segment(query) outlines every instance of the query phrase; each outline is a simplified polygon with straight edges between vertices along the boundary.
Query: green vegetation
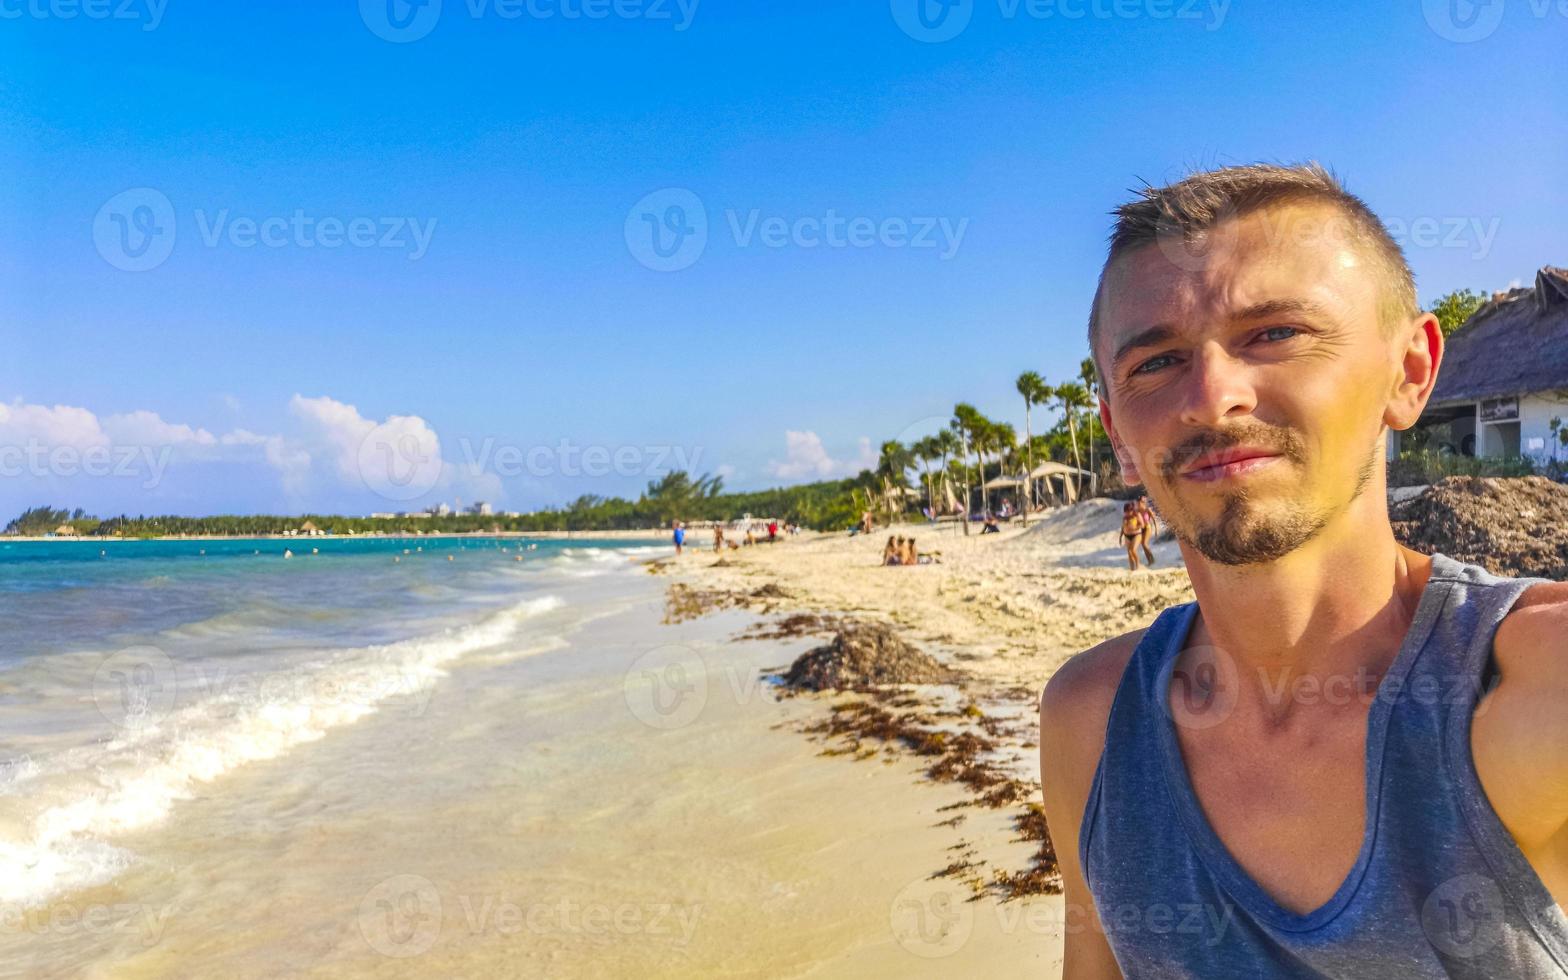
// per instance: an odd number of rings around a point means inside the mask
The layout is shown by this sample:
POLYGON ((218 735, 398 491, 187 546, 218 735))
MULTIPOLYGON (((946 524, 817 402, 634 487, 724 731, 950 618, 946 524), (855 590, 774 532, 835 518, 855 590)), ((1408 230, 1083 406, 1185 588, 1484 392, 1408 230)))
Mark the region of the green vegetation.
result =
POLYGON ((54 509, 47 506, 29 508, 3 528, 5 533, 34 536, 54 533, 65 526, 70 526, 71 533, 82 534, 93 533, 99 523, 96 518, 87 517, 79 507, 74 512, 63 509, 54 509))
POLYGON ((585 495, 568 506, 518 516, 461 514, 389 518, 313 514, 291 515, 225 515, 202 517, 120 515, 103 521, 46 507, 32 508, 6 526, 6 533, 39 536, 54 533, 63 523, 71 523, 78 534, 132 538, 189 535, 274 535, 300 531, 308 525, 330 534, 401 533, 481 533, 503 531, 629 530, 665 527, 674 519, 693 521, 736 518, 745 513, 793 521, 812 527, 843 527, 858 518, 857 501, 864 498, 865 477, 747 493, 723 493, 719 477, 693 478, 679 471, 652 482, 638 501, 585 495))
POLYGON ((1475 457, 1429 450, 1410 450, 1401 453, 1388 463, 1388 485, 1392 487, 1430 484, 1447 476, 1520 477, 1534 475, 1537 468, 1528 457, 1475 457))
POLYGON ((1440 298, 1431 305, 1431 312, 1438 318, 1442 335, 1446 339, 1462 326, 1487 301, 1487 297, 1468 289, 1452 291, 1440 298))

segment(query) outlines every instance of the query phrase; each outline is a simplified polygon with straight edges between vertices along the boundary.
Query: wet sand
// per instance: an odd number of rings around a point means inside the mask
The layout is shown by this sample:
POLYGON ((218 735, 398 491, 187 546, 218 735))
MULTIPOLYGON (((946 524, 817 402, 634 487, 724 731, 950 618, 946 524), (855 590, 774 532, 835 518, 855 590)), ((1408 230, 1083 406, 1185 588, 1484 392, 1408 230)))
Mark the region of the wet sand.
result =
POLYGON ((930 784, 917 760, 891 754, 858 763, 819 756, 822 746, 799 732, 825 715, 818 699, 778 699, 758 670, 786 663, 813 640, 733 641, 756 615, 735 611, 672 626, 664 620, 664 580, 639 571, 609 588, 594 582, 594 619, 573 620, 577 600, 531 625, 528 641, 470 655, 423 698, 390 706, 282 756, 227 773, 160 827, 122 840, 139 860, 110 884, 62 896, 7 921, 0 933, 0 974, 23 976, 350 976, 842 976, 905 977, 1007 974, 1053 969, 1060 950, 1060 899, 1040 897, 1001 902, 936 873, 951 861, 956 842, 1003 865, 1025 865, 1031 852, 1002 811, 972 812, 955 828, 949 807, 966 801, 962 786, 930 784))

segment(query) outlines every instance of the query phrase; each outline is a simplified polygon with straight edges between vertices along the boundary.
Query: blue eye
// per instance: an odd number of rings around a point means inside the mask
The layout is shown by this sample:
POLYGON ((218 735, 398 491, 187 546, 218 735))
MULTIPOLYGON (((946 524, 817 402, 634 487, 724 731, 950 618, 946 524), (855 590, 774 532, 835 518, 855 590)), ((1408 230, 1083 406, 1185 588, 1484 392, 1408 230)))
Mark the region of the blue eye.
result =
POLYGON ((1153 373, 1158 367, 1151 368, 1151 365, 1163 366, 1159 362, 1171 360, 1169 355, 1161 355, 1146 361, 1134 368, 1132 374, 1153 373))
POLYGON ((1288 326, 1270 327, 1264 331, 1262 335, 1274 341, 1281 341, 1290 339, 1300 332, 1299 328, 1288 326), (1277 334, 1282 331, 1288 332, 1287 336, 1272 336, 1277 334))

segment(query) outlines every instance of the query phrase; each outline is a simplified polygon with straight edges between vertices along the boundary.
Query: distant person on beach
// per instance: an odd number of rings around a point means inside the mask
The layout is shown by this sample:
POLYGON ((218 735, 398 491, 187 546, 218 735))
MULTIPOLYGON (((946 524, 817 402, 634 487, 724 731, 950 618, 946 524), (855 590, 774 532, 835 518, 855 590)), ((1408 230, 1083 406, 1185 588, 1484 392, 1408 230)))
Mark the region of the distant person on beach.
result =
POLYGON ((1147 564, 1151 566, 1155 565, 1155 557, 1150 546, 1150 542, 1156 531, 1156 517, 1146 495, 1140 495, 1136 502, 1138 512, 1142 522, 1142 531, 1139 538, 1139 544, 1146 559, 1147 564))
POLYGON ((916 548, 915 540, 913 537, 904 540, 904 549, 902 555, 902 560, 905 565, 913 565, 918 564, 918 552, 916 548))
POLYGON ((900 543, 900 539, 890 536, 885 546, 882 558, 882 563, 884 566, 901 564, 902 559, 900 543))
POLYGON ((715 524, 713 529, 714 537, 714 549, 715 553, 721 553, 724 547, 724 533, 722 524, 715 524))
POLYGON ((873 520, 872 513, 869 509, 863 512, 861 523, 861 532, 868 534, 873 530, 873 520))
POLYGON ((685 537, 685 530, 683 524, 678 520, 673 522, 673 540, 677 556, 682 554, 685 537))
POLYGON ((1128 502, 1124 504, 1119 536, 1126 549, 1130 571, 1139 568, 1137 549, 1146 529, 1142 515, 1135 502, 1128 502))
POLYGON ((773 543, 776 541, 778 532, 778 525, 776 521, 770 521, 767 526, 768 543, 773 543))
POLYGON ((994 515, 987 513, 984 517, 982 534, 999 533, 1000 529, 997 521, 994 515))
POLYGON ((1422 311, 1403 251, 1376 215, 1320 166, 1230 166, 1141 192, 1120 208, 1089 316, 1089 345, 1100 383, 1098 413, 1127 485, 1142 483, 1177 542, 1196 598, 1067 661, 1045 685, 1040 712, 1044 804, 1065 891, 1064 977, 1560 978, 1568 972, 1568 583, 1505 577, 1443 554, 1425 555, 1397 542, 1388 513, 1386 433, 1411 429, 1429 405, 1446 344, 1437 316, 1422 311))

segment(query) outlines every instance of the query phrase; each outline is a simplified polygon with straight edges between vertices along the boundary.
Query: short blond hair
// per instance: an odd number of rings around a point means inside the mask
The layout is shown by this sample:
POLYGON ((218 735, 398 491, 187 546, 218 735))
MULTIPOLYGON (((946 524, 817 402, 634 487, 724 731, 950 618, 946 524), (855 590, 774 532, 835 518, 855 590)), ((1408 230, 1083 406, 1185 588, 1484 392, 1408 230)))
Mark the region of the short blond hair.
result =
POLYGON ((1381 274, 1382 312, 1385 326, 1414 317, 1419 311, 1414 279, 1402 249, 1368 205, 1345 189, 1336 176, 1316 162, 1292 165, 1258 163, 1196 172, 1174 183, 1158 188, 1146 184, 1137 191, 1138 197, 1111 212, 1117 217, 1091 309, 1088 333, 1091 356, 1097 358, 1095 343, 1099 328, 1099 308, 1108 270, 1117 259, 1135 249, 1173 239, 1189 245, 1222 222, 1271 207, 1299 203, 1321 203, 1333 208, 1348 221, 1356 242, 1376 259, 1381 274))

